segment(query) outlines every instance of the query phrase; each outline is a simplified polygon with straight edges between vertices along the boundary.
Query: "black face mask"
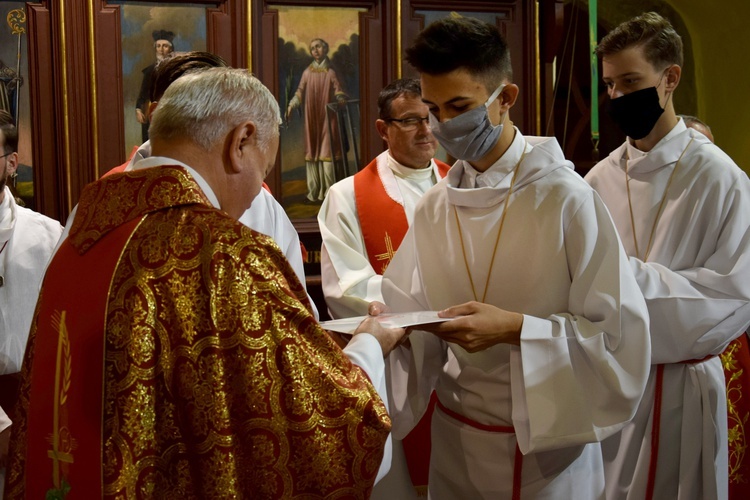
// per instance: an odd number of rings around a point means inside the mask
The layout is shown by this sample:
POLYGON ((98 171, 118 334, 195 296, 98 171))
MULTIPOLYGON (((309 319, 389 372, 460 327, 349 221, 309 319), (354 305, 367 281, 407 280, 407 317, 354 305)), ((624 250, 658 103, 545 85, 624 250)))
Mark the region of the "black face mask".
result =
POLYGON ((609 100, 608 112, 619 127, 627 136, 635 140, 642 139, 649 134, 664 111, 659 102, 659 97, 656 87, 651 87, 635 91, 617 98, 609 100))

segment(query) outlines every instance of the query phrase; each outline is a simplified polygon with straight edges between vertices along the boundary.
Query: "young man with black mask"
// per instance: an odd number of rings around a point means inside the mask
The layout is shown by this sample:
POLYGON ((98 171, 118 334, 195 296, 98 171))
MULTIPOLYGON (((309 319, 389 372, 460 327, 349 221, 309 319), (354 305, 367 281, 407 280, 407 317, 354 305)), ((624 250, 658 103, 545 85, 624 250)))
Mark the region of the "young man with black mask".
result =
MULTIPOLYGON (((450 154, 459 159, 443 180, 425 194, 415 210, 413 222, 384 275, 382 294, 393 311, 440 310, 443 317, 461 316, 410 336, 410 347, 401 347, 391 355, 393 436, 400 439, 420 417, 434 389, 439 400, 432 421, 432 446, 428 492, 432 499, 481 498, 601 498, 605 486, 599 441, 617 431, 633 416, 647 378, 650 360, 646 309, 611 220, 600 198, 575 172, 554 138, 524 137, 508 117, 520 90, 512 81, 509 47, 495 25, 454 15, 427 26, 407 52, 408 60, 421 73, 422 99, 429 106, 432 132, 450 154)), ((372 304, 373 314, 382 306, 372 304)))
POLYGON ((633 421, 619 434, 603 442, 608 498, 713 499, 727 497, 727 424, 725 387, 720 354, 733 339, 744 333, 750 322, 750 184, 747 175, 722 151, 705 136, 689 128, 675 114, 672 95, 679 84, 683 60, 681 38, 667 20, 655 13, 645 13, 617 27, 603 39, 596 50, 603 58, 603 78, 609 89, 611 114, 628 137, 625 143, 592 169, 585 179, 596 189, 611 212, 634 273, 648 305, 652 348, 651 373, 644 397, 633 421))

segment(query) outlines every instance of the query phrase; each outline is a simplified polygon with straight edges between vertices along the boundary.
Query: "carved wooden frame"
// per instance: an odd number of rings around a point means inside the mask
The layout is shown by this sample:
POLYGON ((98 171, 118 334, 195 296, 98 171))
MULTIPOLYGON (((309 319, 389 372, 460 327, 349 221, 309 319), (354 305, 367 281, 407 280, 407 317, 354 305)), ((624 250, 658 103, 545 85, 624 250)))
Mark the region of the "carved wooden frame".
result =
MULTIPOLYGON (((120 5, 103 0, 68 0, 61 2, 44 0, 37 2, 27 2, 27 18, 29 37, 29 83, 32 96, 31 113, 34 166, 34 180, 37 209, 54 218, 64 221, 78 199, 83 186, 124 161, 124 115, 121 82, 122 75, 120 5)), ((250 23, 246 1, 236 0, 154 0, 154 3, 173 4, 187 3, 206 6, 207 49, 221 56, 233 66, 247 66, 249 49, 247 33, 250 23)))

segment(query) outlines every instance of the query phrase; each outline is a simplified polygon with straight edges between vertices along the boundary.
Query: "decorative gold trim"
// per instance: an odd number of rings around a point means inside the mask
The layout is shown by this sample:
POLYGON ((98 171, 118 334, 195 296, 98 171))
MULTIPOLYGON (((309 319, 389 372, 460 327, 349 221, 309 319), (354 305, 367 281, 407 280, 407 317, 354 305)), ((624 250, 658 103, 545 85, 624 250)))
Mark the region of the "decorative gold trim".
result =
POLYGON ((399 80, 402 76, 402 13, 401 9, 402 7, 401 0, 396 1, 396 16, 397 18, 396 23, 397 27, 396 34, 396 63, 397 61, 396 76, 399 80))
POLYGON ((69 212, 72 211, 73 205, 72 194, 71 171, 70 142, 69 117, 68 89, 67 74, 67 57, 66 34, 65 9, 65 2, 60 0, 60 35, 61 57, 61 70, 63 114, 64 154, 66 162, 64 169, 66 174, 65 185, 67 197, 67 207, 69 212))
POLYGON ((542 133, 541 128, 541 86, 540 41, 539 18, 539 1, 537 0, 534 4, 535 39, 535 70, 536 90, 535 94, 536 102, 536 134, 540 137, 542 133))
POLYGON ((88 0, 88 18, 89 30, 88 37, 90 57, 90 66, 89 70, 90 76, 91 100, 92 118, 93 151, 94 155, 93 172, 93 180, 99 177, 98 169, 99 163, 99 157, 98 142, 99 138, 98 129, 97 89, 96 67, 95 44, 94 0, 88 0))
POLYGON ((60 421, 61 417, 60 413, 67 400, 67 395, 71 385, 72 365, 72 358, 69 338, 66 323, 66 311, 55 311, 52 317, 53 325, 58 333, 58 338, 55 368, 53 420, 53 427, 50 442, 52 449, 48 451, 48 457, 53 461, 53 484, 56 491, 64 491, 65 478, 61 476, 61 462, 68 463, 74 463, 72 452, 75 440, 70 439, 69 432, 64 443, 63 436, 67 428, 66 422, 61 426, 60 421))
POLYGON ((20 35, 26 33, 24 25, 26 21, 26 15, 24 9, 14 9, 9 11, 6 17, 7 24, 11 29, 11 35, 20 35))
POLYGON ((247 0, 247 68, 251 73, 253 70, 253 0, 247 0))

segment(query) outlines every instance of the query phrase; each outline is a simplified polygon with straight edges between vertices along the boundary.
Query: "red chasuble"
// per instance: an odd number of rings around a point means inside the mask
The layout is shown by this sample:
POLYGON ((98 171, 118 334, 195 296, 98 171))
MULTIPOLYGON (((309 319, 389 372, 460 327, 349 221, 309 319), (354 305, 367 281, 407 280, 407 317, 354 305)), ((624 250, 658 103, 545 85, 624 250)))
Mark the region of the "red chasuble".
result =
POLYGON ((69 238, 54 257, 44 281, 22 372, 20 419, 14 423, 7 477, 6 498, 368 498, 381 461, 390 423, 384 405, 362 370, 352 364, 310 314, 305 291, 276 245, 210 205, 192 178, 181 167, 156 167, 107 177, 85 188, 69 238))
MULTIPOLYGON (((389 196, 378 173, 377 157, 353 177, 354 189, 358 216, 370 264, 377 274, 383 274, 403 239, 408 229, 408 224, 403 205, 389 196)), ((411 480, 419 496, 427 496, 427 489, 431 448, 430 429, 431 420, 437 396, 433 393, 428 409, 415 427, 402 442, 411 480)), ((434 160, 441 178, 446 176, 450 166, 438 160, 434 160)))
POLYGON ((729 500, 737 500, 750 498, 750 458, 748 444, 748 431, 750 431, 750 352, 747 334, 743 334, 730 344, 721 355, 726 380, 727 398, 729 470, 729 500))

